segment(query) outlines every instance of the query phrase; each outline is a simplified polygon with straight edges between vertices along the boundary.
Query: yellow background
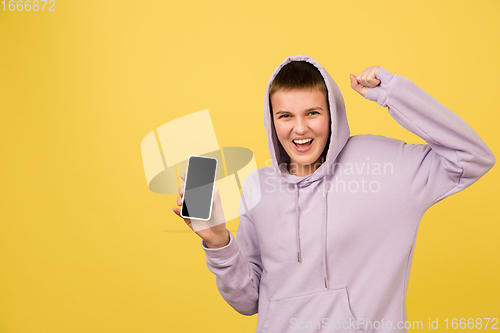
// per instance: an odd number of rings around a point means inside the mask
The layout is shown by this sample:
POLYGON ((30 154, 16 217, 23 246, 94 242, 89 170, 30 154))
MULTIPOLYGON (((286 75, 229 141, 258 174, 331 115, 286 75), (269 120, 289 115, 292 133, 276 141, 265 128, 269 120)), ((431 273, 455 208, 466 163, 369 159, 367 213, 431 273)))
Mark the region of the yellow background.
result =
MULTIPOLYGON (((219 295, 213 274, 207 269, 199 238, 173 212, 177 195, 157 195, 147 189, 139 145, 143 137, 158 126, 189 113, 209 109, 220 146, 249 147, 255 154, 258 167, 264 167, 270 156, 262 117, 265 87, 275 67, 289 55, 308 54, 324 66, 336 80, 344 96, 352 135, 367 133, 380 134, 419 144, 423 141, 397 124, 384 109, 350 89, 349 77, 374 64, 409 78, 471 125, 499 158, 498 120, 500 4, 499 0, 481 1, 181 1, 56 1, 55 12, 14 12, 0 11, 0 119, 1 151, 0 246, 0 332, 255 332, 257 316, 248 317, 238 314, 219 295)), ((488 174, 464 191, 450 197, 427 210, 420 227, 407 296, 408 320, 424 321, 439 319, 442 332, 445 318, 500 318, 499 256, 499 163, 488 174)), ((229 230, 236 231, 237 220, 228 223, 229 230)))

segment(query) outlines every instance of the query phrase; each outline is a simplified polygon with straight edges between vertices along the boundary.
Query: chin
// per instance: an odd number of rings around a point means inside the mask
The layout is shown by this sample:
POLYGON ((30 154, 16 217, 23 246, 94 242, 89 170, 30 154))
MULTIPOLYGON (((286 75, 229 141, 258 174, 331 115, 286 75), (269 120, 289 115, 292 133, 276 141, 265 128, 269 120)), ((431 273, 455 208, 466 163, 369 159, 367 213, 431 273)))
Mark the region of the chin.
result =
POLYGON ((306 156, 297 157, 299 156, 294 156, 294 159, 295 163, 305 165, 307 165, 315 163, 319 157, 319 154, 317 157, 315 153, 314 155, 309 156, 305 157, 306 156))

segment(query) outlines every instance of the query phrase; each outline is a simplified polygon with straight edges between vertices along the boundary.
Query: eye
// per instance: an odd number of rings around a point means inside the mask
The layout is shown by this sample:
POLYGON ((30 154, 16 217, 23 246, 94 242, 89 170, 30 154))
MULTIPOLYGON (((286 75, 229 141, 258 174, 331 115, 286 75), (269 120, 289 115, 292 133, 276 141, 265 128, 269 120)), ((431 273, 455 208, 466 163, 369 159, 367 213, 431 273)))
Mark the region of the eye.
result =
POLYGON ((287 114, 286 114, 279 116, 278 120, 279 119, 283 118, 281 117, 286 117, 290 115, 287 114))
POLYGON ((320 113, 316 111, 312 111, 308 113, 310 114, 314 114, 315 113, 319 114, 320 113))

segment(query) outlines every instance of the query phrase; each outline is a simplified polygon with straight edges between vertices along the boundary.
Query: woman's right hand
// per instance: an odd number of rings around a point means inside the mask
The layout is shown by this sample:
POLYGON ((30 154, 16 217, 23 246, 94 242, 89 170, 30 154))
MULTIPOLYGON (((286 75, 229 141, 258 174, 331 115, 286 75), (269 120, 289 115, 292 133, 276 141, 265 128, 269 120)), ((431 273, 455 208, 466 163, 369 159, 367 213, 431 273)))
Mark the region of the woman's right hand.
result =
MULTIPOLYGON (((218 189, 214 189, 211 217, 208 221, 196 220, 187 218, 183 218, 180 214, 180 208, 176 207, 173 208, 174 213, 183 219, 186 224, 199 236, 203 239, 208 248, 219 248, 225 246, 229 243, 229 232, 226 227, 225 217, 222 209, 221 200, 218 189)), ((179 188, 179 195, 177 199, 177 205, 182 207, 182 199, 184 192, 184 185, 179 188)), ((180 176, 183 181, 185 181, 185 174, 181 172, 180 176)))

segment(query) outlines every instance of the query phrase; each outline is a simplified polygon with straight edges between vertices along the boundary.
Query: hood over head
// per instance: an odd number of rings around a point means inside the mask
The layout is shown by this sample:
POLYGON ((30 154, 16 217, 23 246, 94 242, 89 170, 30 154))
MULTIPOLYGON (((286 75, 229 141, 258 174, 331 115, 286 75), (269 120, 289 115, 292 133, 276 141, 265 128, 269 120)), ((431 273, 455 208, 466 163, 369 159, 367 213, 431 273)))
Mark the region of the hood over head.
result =
POLYGON ((268 145, 273 167, 276 169, 284 181, 294 184, 298 183, 300 187, 306 186, 312 182, 319 180, 331 172, 332 166, 338 155, 343 148, 350 136, 350 132, 346 116, 345 106, 343 97, 336 83, 325 69, 317 62, 309 56, 300 54, 288 57, 280 63, 274 71, 270 78, 265 92, 264 119, 268 140, 268 145), (287 169, 287 163, 290 161, 288 155, 281 145, 277 136, 273 123, 270 111, 270 101, 269 90, 273 81, 281 68, 292 61, 305 61, 310 63, 316 67, 320 72, 325 82, 327 88, 328 94, 327 98, 329 106, 331 123, 331 132, 326 160, 315 172, 305 177, 300 177, 290 174, 287 169))
MULTIPOLYGON (((268 139, 268 145, 273 167, 276 169, 282 180, 295 186, 296 242, 298 262, 301 263, 300 236, 299 187, 308 187, 311 183, 324 180, 327 176, 333 172, 332 165, 350 137, 350 132, 347 120, 344 101, 341 93, 336 83, 325 69, 317 62, 309 56, 300 54, 288 57, 280 63, 274 71, 269 80, 265 93, 264 116, 264 122, 268 139), (305 61, 310 63, 316 67, 322 75, 328 91, 327 98, 329 107, 331 131, 328 149, 325 162, 311 174, 304 177, 295 176, 289 173, 287 166, 290 159, 288 155, 280 143, 274 127, 270 111, 270 101, 269 90, 271 85, 281 68, 292 61, 305 61)), ((325 202, 324 208, 323 239, 323 267, 325 288, 327 288, 326 252, 328 211, 327 188, 327 182, 323 181, 323 187, 325 202)))

